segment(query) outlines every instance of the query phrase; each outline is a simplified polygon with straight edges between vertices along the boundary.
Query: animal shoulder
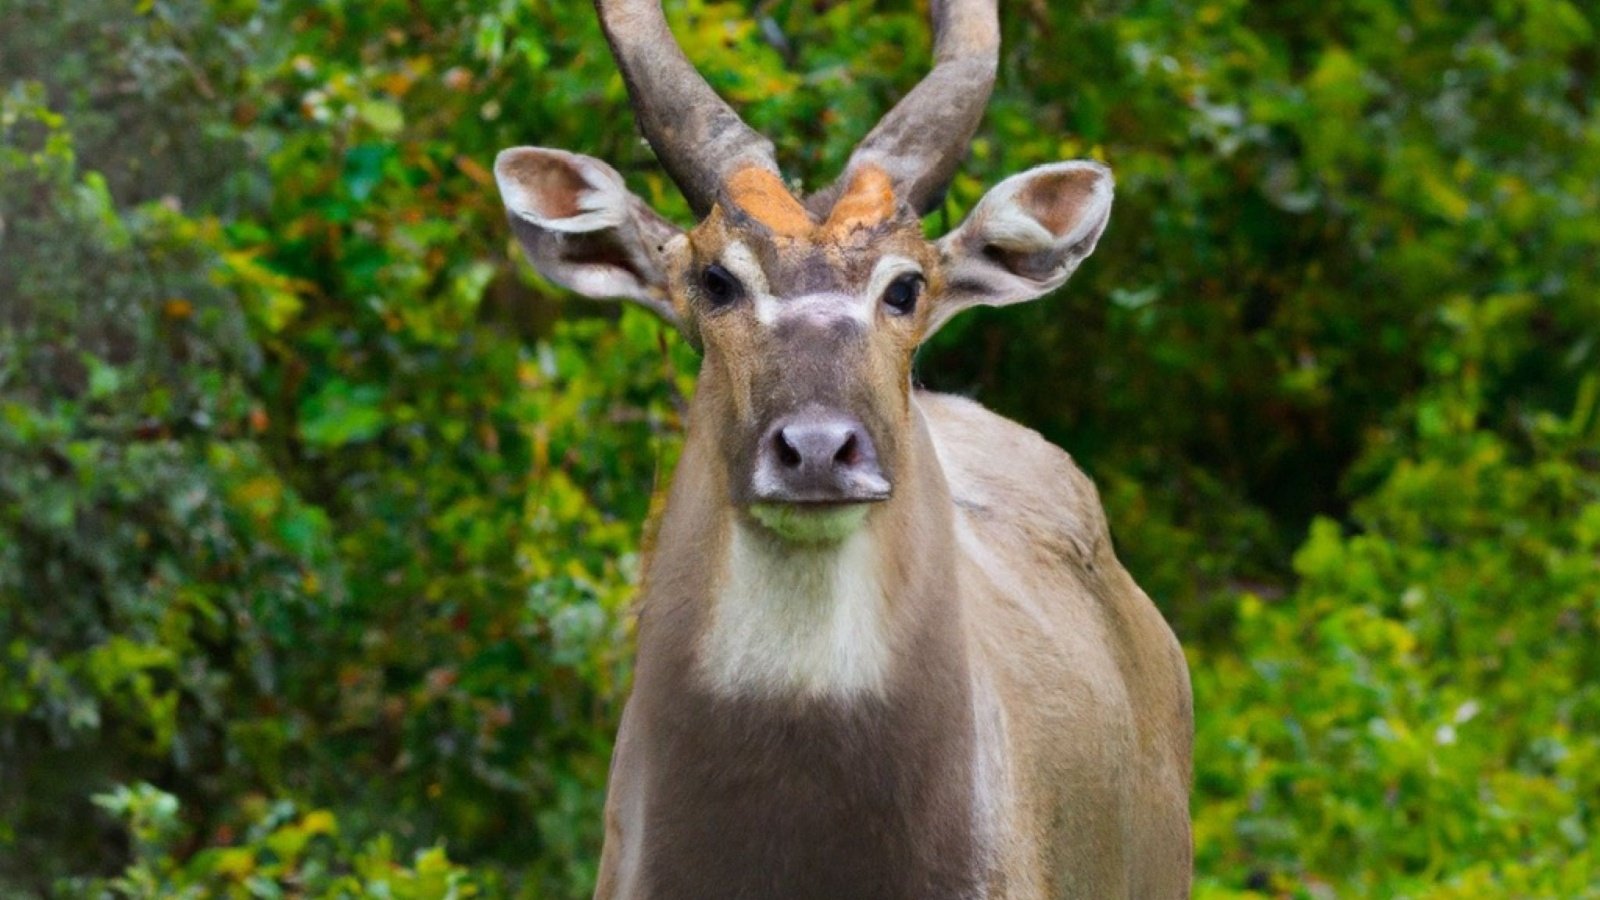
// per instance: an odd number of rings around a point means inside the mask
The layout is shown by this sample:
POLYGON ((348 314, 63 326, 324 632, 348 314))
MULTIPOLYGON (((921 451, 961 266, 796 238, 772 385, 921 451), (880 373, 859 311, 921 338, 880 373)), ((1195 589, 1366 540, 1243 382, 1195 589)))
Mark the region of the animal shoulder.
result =
POLYGON ((982 531, 1005 532, 1059 549, 1069 563, 1089 563, 1109 547, 1109 531, 1097 490, 1069 454, 1029 428, 998 415, 969 398, 918 391, 917 402, 926 420, 957 510, 971 526, 982 531))

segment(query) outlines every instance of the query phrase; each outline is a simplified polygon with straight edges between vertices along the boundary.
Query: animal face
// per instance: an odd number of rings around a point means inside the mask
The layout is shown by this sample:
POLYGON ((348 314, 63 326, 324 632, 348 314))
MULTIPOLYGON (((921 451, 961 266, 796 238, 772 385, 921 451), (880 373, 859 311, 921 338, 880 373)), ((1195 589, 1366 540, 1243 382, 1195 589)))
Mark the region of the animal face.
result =
POLYGON ((687 234, 668 281, 672 302, 686 331, 705 349, 701 383, 715 411, 733 502, 767 513, 800 504, 844 514, 842 507, 886 499, 892 492, 894 472, 902 467, 899 438, 908 423, 911 357, 929 321, 925 299, 941 278, 938 256, 910 209, 896 204, 887 178, 872 169, 858 177, 827 218, 817 222, 774 177, 752 169, 748 177, 736 179, 705 221, 687 234))
POLYGON ((666 222, 626 191, 618 174, 599 160, 543 148, 519 148, 501 154, 495 170, 515 230, 532 262, 549 278, 593 297, 625 297, 650 308, 680 329, 704 354, 699 389, 712 413, 690 427, 710 428, 726 468, 727 500, 791 540, 837 540, 863 519, 865 506, 892 496, 896 471, 903 468, 910 419, 911 359, 917 346, 952 315, 974 304, 1007 304, 1037 297, 1061 284, 1092 250, 1107 221, 1111 198, 1110 172, 1096 163, 1072 162, 1040 167, 1007 180, 988 193, 961 227, 938 241, 925 240, 919 219, 885 172, 871 165, 859 167, 823 215, 806 208, 771 171, 751 166, 729 176, 706 217, 688 232, 666 222))

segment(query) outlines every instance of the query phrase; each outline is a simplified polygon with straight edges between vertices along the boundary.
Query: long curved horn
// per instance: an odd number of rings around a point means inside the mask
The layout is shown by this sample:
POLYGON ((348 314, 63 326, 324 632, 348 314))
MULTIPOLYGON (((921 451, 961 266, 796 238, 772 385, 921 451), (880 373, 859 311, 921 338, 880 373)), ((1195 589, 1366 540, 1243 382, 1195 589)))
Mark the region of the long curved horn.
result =
POLYGON ((726 177, 751 166, 778 174, 772 143, 752 129, 716 94, 687 59, 667 26, 660 0, 594 0, 603 31, 625 80, 637 119, 643 134, 698 216, 708 214, 726 177))
POLYGON ((873 165, 885 171, 894 186, 896 197, 909 203, 922 215, 937 205, 964 155, 980 121, 995 82, 999 50, 999 30, 996 0, 931 0, 934 66, 927 76, 889 112, 854 150, 843 174, 836 182, 809 198, 806 205, 815 213, 825 215, 862 166, 873 165))

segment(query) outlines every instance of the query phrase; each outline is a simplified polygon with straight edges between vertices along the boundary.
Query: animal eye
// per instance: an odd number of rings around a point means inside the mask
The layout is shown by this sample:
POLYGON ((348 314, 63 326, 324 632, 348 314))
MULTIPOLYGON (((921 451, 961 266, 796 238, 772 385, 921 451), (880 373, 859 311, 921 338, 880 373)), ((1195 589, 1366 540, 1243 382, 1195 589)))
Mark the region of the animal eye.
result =
POLYGON ((906 274, 898 277, 888 285, 881 298, 894 315, 907 315, 914 311, 924 280, 919 274, 906 274))
POLYGON ((701 273, 701 286, 706 297, 713 306, 723 306, 737 299, 742 289, 737 279, 720 264, 711 264, 701 273))

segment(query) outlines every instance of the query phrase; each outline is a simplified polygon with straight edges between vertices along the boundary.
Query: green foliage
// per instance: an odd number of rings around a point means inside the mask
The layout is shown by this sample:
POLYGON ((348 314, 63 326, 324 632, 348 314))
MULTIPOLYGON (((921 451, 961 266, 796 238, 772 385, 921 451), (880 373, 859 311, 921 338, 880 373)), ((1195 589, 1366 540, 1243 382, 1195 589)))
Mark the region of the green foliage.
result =
POLYGON ((95 803, 123 822, 134 840, 134 860, 122 874, 108 879, 78 881, 64 886, 75 893, 133 898, 311 898, 329 900, 380 897, 395 900, 464 900, 482 895, 481 887, 467 870, 451 862, 443 850, 436 847, 417 851, 409 864, 398 861, 392 839, 383 835, 357 847, 343 843, 336 817, 326 809, 301 813, 286 800, 259 811, 242 839, 233 845, 202 850, 177 863, 172 854, 174 839, 182 830, 177 798, 145 783, 94 796, 95 803))
MULTIPOLYGON (((430 0, 272 4, 249 0, 16 0, 0 10, 0 894, 79 896, 585 896, 594 880, 606 762, 626 684, 642 525, 675 458, 694 354, 641 313, 572 300, 533 274, 512 250, 488 169, 496 150, 523 142, 566 147, 611 160, 639 194, 682 222, 687 211, 629 124, 625 95, 588 4, 430 0)), ((920 378, 979 397, 1073 451, 1100 483, 1124 559, 1182 632, 1196 677, 1196 864, 1201 896, 1600 897, 1600 655, 1600 132, 1595 11, 1566 0, 1481 4, 1130 2, 1006 4, 1002 79, 970 160, 930 229, 956 221, 990 183, 1029 165, 1080 155, 1107 159, 1119 174, 1118 212, 1100 249, 1061 297, 958 319, 921 356, 920 378)), ((929 35, 917 4, 681 1, 668 11, 690 57, 776 146, 787 171, 813 188, 834 175, 856 138, 925 71, 929 35)))
MULTIPOLYGON (((1379 897, 1591 896, 1600 891, 1600 767, 1600 465, 1600 376, 1588 375, 1570 416, 1541 415, 1527 423, 1524 446, 1474 425, 1483 410, 1457 378, 1445 373, 1422 393, 1398 446, 1376 446, 1364 464, 1387 474, 1354 508, 1355 534, 1319 518, 1294 561, 1300 584, 1279 601, 1247 593, 1237 598, 1236 651, 1193 654, 1197 703, 1228 712, 1199 718, 1197 840, 1201 873, 1249 871, 1248 881, 1298 896, 1331 892, 1379 897)), ((1454 309, 1459 321, 1484 329, 1495 321, 1492 307, 1454 309)), ((1472 348, 1473 340, 1457 338, 1452 348, 1472 348)), ((1212 876, 1210 886, 1228 886, 1230 878, 1212 876)))

